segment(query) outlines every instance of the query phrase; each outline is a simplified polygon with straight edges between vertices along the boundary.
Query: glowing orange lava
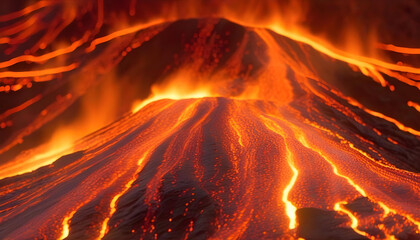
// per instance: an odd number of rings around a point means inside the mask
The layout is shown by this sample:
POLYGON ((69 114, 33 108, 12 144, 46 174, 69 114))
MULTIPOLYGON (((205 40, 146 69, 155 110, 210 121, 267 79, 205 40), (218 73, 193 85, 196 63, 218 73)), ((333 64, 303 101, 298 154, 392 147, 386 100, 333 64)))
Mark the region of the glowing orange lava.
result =
POLYGON ((313 27, 310 4, 303 1, 236 1, 203 3, 191 0, 169 2, 164 4, 132 0, 113 1, 93 0, 83 1, 41 0, 0 16, 0 45, 4 54, 0 59, 0 96, 4 103, 0 112, 0 239, 15 239, 339 239, 343 237, 377 239, 412 239, 420 237, 420 213, 418 209, 420 194, 418 166, 420 131, 417 119, 420 112, 420 69, 416 60, 420 48, 380 43, 382 39, 374 33, 364 42, 360 42, 356 24, 340 26, 349 36, 345 44, 313 27))

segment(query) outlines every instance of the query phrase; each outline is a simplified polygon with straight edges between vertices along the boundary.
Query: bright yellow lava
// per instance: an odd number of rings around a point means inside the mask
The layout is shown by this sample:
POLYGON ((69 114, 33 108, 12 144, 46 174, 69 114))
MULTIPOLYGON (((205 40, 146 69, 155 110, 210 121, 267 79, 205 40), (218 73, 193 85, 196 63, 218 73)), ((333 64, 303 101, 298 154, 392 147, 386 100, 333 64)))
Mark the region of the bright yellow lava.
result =
POLYGON ((145 106, 150 103, 158 100, 165 99, 171 99, 176 100, 180 99, 197 98, 202 98, 210 95, 205 91, 198 91, 193 93, 182 95, 175 92, 174 93, 160 94, 147 99, 143 101, 140 101, 134 104, 132 108, 132 113, 136 113, 137 112, 145 106))
POLYGON ((60 240, 67 238, 67 237, 69 234, 69 226, 71 219, 75 213, 77 211, 72 211, 71 213, 64 218, 63 223, 62 233, 59 239, 60 240))
MULTIPOLYGON (((290 181, 284 190, 283 189, 282 200, 285 205, 285 209, 286 213, 290 220, 289 225, 289 229, 295 229, 296 227, 296 212, 297 208, 288 200, 288 196, 296 181, 298 176, 298 171, 294 165, 292 152, 288 149, 287 145, 287 141, 286 143, 287 161, 289 165, 293 172, 293 175, 290 181)), ((267 128, 283 137, 285 136, 285 134, 281 128, 274 122, 271 119, 261 116, 261 118, 267 128)))
MULTIPOLYGON (((103 238, 108 231, 109 227, 108 228, 108 223, 110 219, 110 217, 114 214, 116 210, 116 206, 117 202, 122 195, 127 192, 132 185, 136 179, 137 178, 133 178, 124 186, 123 190, 113 197, 110 203, 110 209, 108 217, 105 218, 102 224, 101 230, 99 235, 97 239, 99 240, 103 238)), ((135 176, 140 172, 143 166, 144 161, 148 153, 147 151, 138 161, 138 163, 137 163, 139 167, 136 172, 135 176)))
MULTIPOLYGON (((116 204, 119 199, 131 186, 135 180, 136 179, 132 179, 126 184, 124 188, 121 192, 114 196, 110 203, 110 207, 109 216, 111 216, 115 213, 116 209, 116 204)), ((100 234, 97 239, 101 239, 104 237, 108 230, 108 223, 110 219, 110 217, 108 217, 103 221, 101 229, 100 234)))
POLYGON ((349 184, 353 186, 362 196, 366 197, 366 193, 365 192, 360 186, 356 184, 348 177, 339 173, 337 168, 330 159, 325 156, 320 150, 310 146, 309 145, 302 133, 297 133, 297 138, 301 144, 307 148, 312 149, 315 151, 324 159, 330 164, 333 169, 334 174, 335 174, 340 177, 345 178, 349 184))
POLYGON ((341 207, 341 205, 346 204, 348 203, 344 201, 343 201, 335 204, 334 209, 336 211, 345 213, 350 218, 352 222, 351 224, 351 228, 357 233, 363 236, 368 237, 368 238, 373 240, 374 238, 371 237, 366 233, 357 229, 358 225, 358 221, 356 217, 349 211, 341 207))
POLYGON ((283 193, 282 200, 285 204, 286 208, 286 213, 290 220, 289 227, 289 229, 295 229, 296 227, 296 209, 297 209, 288 199, 288 195, 289 193, 296 181, 298 176, 298 171, 295 167, 293 163, 293 158, 292 154, 288 148, 287 151, 287 157, 288 163, 291 168, 293 172, 293 176, 286 188, 284 189, 283 193))

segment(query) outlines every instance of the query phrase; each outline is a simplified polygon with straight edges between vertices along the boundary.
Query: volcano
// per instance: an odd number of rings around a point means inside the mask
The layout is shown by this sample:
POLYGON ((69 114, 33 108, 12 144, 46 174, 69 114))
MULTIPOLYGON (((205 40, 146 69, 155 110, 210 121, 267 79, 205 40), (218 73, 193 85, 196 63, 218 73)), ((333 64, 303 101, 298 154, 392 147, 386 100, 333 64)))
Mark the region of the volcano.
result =
MULTIPOLYGON (((103 1, 74 10, 78 15, 69 21, 45 47, 39 44, 50 39, 35 34, 11 47, 22 18, 45 20, 60 13, 74 13, 59 1, 41 1, 23 10, 0 17, 5 29, 8 43, 0 67, 7 69, 1 72, 0 100, 5 103, 0 107, 0 239, 416 239, 420 238, 420 147, 420 106, 418 61, 408 52, 417 50, 381 44, 381 50, 393 50, 389 59, 403 59, 405 55, 410 63, 395 63, 363 54, 359 55, 313 41, 308 37, 274 27, 263 27, 237 20, 206 16, 172 20, 156 20, 117 28, 103 20, 120 15, 103 6, 103 1), (66 47, 52 50, 60 39, 78 39, 76 28, 85 29, 82 37, 66 47), (91 16, 99 19, 92 29, 91 16)), ((134 7, 128 14, 135 16, 134 7)))

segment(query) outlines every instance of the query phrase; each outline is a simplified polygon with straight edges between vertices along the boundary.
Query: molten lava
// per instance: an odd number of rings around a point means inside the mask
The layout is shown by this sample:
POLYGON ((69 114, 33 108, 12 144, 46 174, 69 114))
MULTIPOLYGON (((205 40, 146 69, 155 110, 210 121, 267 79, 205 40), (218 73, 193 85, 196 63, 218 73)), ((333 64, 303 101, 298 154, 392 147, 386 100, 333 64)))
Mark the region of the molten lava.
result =
MULTIPOLYGON (((362 41, 363 28, 357 25, 346 25, 350 39, 333 38, 329 33, 335 29, 319 29, 307 22, 311 19, 323 23, 314 7, 319 1, 250 1, 246 4, 241 1, 178 1, 166 0, 161 3, 131 0, 118 1, 96 0, 83 1, 41 0, 23 7, 7 4, 8 12, 0 16, 0 95, 0 224, 0 239, 383 239, 420 239, 420 148, 420 94, 419 48, 387 43, 393 37, 379 34, 362 41)), ((360 3, 357 9, 372 9, 376 7, 360 3)))

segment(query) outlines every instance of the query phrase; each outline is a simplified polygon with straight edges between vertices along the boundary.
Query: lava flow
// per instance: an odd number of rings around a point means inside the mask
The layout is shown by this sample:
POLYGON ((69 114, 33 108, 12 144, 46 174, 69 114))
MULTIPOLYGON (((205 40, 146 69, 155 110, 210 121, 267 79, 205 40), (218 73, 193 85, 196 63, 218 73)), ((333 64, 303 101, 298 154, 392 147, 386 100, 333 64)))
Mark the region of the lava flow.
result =
POLYGON ((6 4, 0 16, 0 148, 0 239, 402 239, 420 239, 420 67, 418 39, 409 29, 418 29, 419 21, 410 21, 413 11, 420 11, 420 5, 408 0, 394 2, 391 9, 378 3, 367 4, 342 1, 327 6, 321 1, 191 1, 91 0, 44 0, 27 2, 21 0, 6 4), (406 32, 395 38, 395 27, 387 22, 409 6, 405 19, 406 32), (341 19, 342 9, 349 9, 350 22, 341 19), (326 16, 325 9, 334 9, 336 13, 326 16))

